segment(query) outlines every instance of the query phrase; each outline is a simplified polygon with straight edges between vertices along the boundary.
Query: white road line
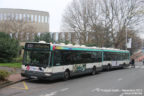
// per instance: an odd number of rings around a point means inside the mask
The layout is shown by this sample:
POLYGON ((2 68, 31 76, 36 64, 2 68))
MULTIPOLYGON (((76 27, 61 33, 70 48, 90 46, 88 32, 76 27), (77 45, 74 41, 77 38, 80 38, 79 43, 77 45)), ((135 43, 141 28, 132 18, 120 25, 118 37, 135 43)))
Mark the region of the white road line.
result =
POLYGON ((59 91, 62 91, 63 92, 68 90, 70 88, 64 88, 59 91))
POLYGON ((124 94, 122 93, 118 96, 124 96, 124 94))
POLYGON ((90 91, 92 92, 99 92, 100 90, 100 88, 96 88, 92 90, 90 91))
POLYGON ((118 81, 122 81, 124 79, 120 78, 119 77, 118 81))
POLYGON ((57 92, 55 91, 48 94, 42 95, 39 96, 52 96, 56 95, 57 92))
MULTIPOLYGON (((144 69, 144 66, 135 66, 136 69, 144 69)), ((133 66, 129 66, 131 67, 127 67, 129 68, 133 68, 133 66)))
POLYGON ((144 66, 140 67, 143 69, 144 69, 144 66))
POLYGON ((141 68, 141 66, 135 66, 135 68, 141 68))

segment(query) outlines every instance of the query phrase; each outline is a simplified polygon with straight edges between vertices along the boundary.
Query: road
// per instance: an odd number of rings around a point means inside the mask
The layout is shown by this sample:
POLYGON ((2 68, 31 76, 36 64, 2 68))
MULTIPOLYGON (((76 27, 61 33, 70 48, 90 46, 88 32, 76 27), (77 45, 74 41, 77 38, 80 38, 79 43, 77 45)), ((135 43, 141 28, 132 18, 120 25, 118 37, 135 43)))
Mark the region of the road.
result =
POLYGON ((58 80, 52 81, 46 81, 28 80, 24 81, 7 87, 0 90, 0 96, 144 96, 144 67, 142 64, 138 63, 136 66, 136 68, 130 68, 118 70, 115 70, 107 72, 102 72, 96 75, 92 76, 93 75, 88 75, 77 77, 67 81, 58 80))

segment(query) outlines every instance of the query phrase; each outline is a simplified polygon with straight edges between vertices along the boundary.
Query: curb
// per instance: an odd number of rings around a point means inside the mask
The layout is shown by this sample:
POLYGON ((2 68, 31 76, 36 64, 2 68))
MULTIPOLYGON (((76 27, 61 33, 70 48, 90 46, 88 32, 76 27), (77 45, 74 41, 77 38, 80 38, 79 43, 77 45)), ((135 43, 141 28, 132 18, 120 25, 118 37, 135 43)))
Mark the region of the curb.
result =
POLYGON ((9 81, 8 81, 5 83, 1 85, 0 84, 0 89, 1 89, 8 86, 21 82, 25 80, 26 80, 28 79, 23 79, 15 82, 9 81))

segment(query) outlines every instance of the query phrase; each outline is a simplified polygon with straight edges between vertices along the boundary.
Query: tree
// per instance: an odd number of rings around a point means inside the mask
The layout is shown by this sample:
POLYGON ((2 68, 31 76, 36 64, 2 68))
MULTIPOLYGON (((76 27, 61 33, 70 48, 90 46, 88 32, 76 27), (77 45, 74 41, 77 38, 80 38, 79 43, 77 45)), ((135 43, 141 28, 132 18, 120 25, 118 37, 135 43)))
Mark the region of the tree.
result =
POLYGON ((123 42, 124 45, 126 42, 125 37, 126 31, 132 29, 136 29, 137 27, 143 19, 143 15, 141 14, 137 14, 139 11, 143 9, 142 6, 143 4, 144 6, 144 3, 142 3, 142 0, 103 0, 99 3, 101 3, 102 13, 103 14, 101 14, 103 18, 102 19, 102 23, 106 28, 108 30, 104 30, 107 31, 110 35, 112 40, 113 46, 115 46, 117 48, 121 48, 124 46, 119 46, 119 43, 123 42))
POLYGON ((16 57, 18 54, 20 47, 19 46, 19 42, 16 40, 12 38, 7 34, 2 32, 0 32, 0 62, 8 62, 12 61, 12 59, 16 57))
POLYGON ((47 33, 43 33, 39 35, 41 36, 35 35, 34 41, 37 42, 42 41, 46 41, 48 43, 53 42, 52 38, 49 32, 45 32, 47 33))
MULTIPOLYGON (((11 36, 14 36, 12 37, 21 41, 26 41, 27 37, 27 34, 30 36, 28 37, 32 36, 33 33, 34 35, 36 28, 30 23, 27 22, 31 19, 30 18, 26 18, 26 17, 21 19, 17 19, 17 17, 16 16, 12 17, 14 16, 7 16, 7 20, 4 21, 0 23, 1 31, 0 29, 1 32, 5 32, 9 34, 14 34, 11 36)), ((32 37, 31 39, 33 39, 32 37)))
POLYGON ((76 37, 79 42, 79 44, 86 44, 91 43, 96 45, 100 47, 113 47, 123 49, 125 49, 126 40, 125 35, 127 30, 139 28, 137 27, 143 20, 143 14, 137 14, 142 10, 143 10, 144 3, 142 1, 144 0, 73 0, 71 4, 67 7, 63 16, 63 22, 64 30, 68 32, 69 31, 74 31, 76 35, 76 37))

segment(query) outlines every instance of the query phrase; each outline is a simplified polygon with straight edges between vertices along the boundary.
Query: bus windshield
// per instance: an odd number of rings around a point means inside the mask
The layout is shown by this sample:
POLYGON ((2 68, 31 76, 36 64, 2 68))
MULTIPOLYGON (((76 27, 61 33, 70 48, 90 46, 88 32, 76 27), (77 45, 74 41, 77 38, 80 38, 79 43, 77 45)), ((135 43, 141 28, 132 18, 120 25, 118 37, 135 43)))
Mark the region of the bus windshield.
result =
POLYGON ((25 50, 24 55, 23 64, 26 65, 34 66, 43 67, 47 67, 49 62, 50 55, 50 51, 41 51, 29 50, 25 50))

